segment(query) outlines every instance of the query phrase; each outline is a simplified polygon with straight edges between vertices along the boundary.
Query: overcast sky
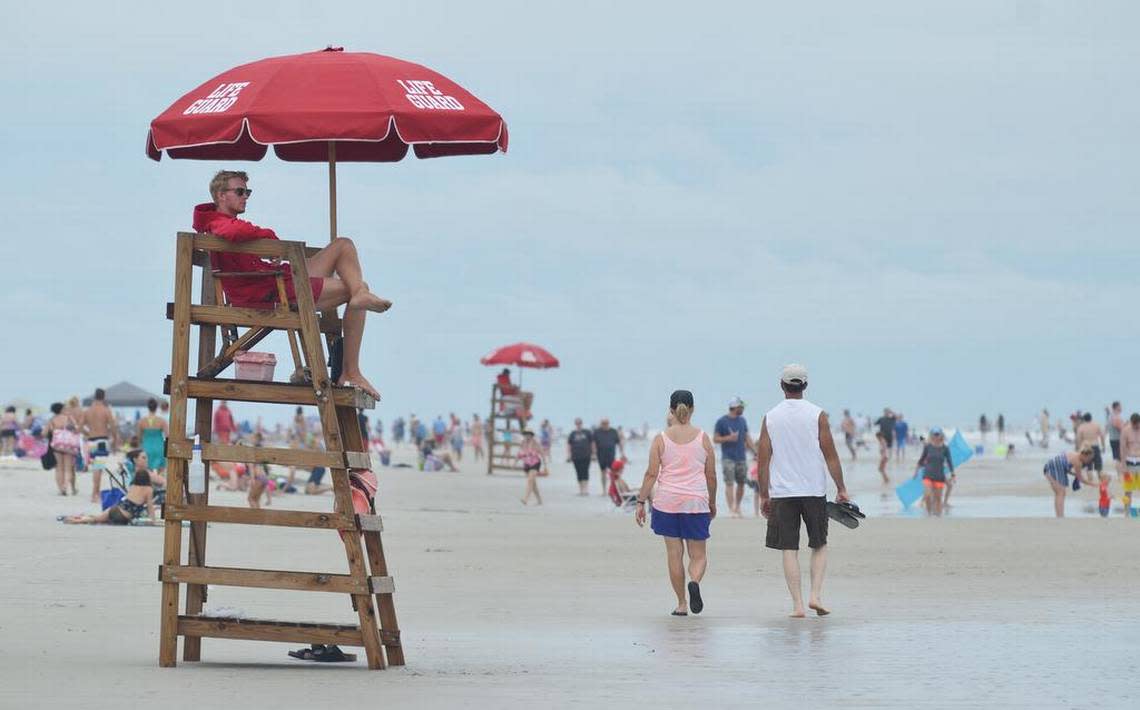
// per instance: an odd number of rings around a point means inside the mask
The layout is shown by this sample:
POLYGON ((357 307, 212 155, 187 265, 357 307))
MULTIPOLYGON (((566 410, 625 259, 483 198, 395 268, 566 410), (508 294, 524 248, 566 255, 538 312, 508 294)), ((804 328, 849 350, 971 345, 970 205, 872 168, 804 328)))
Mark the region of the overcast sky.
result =
MULTIPOLYGON (((396 301, 391 313, 370 319, 364 345, 364 371, 386 396, 379 417, 485 412, 492 373, 477 360, 495 345, 529 339, 559 355, 563 368, 524 376, 537 392, 536 413, 566 426, 575 414, 628 424, 659 423, 673 388, 692 388, 706 428, 734 394, 748 399, 752 418, 778 399, 778 367, 793 359, 809 366, 810 397, 829 410, 896 407, 918 425, 970 423, 983 411, 1021 424, 1039 410, 1099 409, 1114 397, 1140 409, 1134 283, 1140 270, 1137 202, 1140 49, 1137 4, 1016 1, 815 3, 245 2, 161 10, 152 2, 112 2, 66 9, 51 3, 21 3, 7 10, 0 31, 6 256, 0 400, 21 397, 45 403, 125 379, 157 391, 170 367, 171 330, 163 305, 172 298, 174 233, 186 229, 215 169, 248 169, 255 192, 245 216, 289 239, 327 240, 327 174, 320 164, 151 161, 143 155, 148 122, 186 91, 236 64, 335 45, 421 62, 458 81, 506 117, 512 141, 507 155, 341 166, 339 229, 356 239, 373 290, 396 301)), ((288 370, 288 347, 278 335, 271 348, 288 370)), ((278 413, 236 404, 238 416, 278 413)))

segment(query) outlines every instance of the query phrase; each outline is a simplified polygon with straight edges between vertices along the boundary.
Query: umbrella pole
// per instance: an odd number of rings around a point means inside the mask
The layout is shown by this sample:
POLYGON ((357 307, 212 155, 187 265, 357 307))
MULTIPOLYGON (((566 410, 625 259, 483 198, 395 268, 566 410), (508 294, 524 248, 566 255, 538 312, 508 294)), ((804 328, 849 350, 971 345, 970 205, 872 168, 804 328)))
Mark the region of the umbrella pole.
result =
POLYGON ((328 147, 329 177, 329 204, 330 226, 330 244, 337 236, 336 193, 336 153, 335 142, 329 140, 328 147))

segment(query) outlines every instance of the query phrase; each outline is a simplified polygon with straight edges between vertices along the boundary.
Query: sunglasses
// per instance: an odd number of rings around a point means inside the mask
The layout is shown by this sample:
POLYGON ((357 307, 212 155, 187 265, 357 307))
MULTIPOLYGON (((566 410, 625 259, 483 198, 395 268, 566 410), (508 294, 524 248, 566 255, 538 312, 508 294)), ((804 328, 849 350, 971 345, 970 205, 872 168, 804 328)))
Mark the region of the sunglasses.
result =
POLYGON ((234 192, 239 198, 244 197, 248 197, 252 195, 252 189, 244 188, 227 188, 222 192, 229 191, 234 192))

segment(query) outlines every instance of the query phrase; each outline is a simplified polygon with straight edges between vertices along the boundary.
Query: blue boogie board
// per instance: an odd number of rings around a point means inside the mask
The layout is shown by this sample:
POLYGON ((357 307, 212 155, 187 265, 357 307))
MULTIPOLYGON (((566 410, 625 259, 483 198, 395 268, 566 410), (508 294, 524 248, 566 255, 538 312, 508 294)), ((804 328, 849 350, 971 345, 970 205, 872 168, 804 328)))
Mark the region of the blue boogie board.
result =
POLYGON ((912 477, 895 488, 896 494, 905 509, 908 509, 914 503, 922 498, 924 494, 924 487, 922 479, 918 477, 912 477))

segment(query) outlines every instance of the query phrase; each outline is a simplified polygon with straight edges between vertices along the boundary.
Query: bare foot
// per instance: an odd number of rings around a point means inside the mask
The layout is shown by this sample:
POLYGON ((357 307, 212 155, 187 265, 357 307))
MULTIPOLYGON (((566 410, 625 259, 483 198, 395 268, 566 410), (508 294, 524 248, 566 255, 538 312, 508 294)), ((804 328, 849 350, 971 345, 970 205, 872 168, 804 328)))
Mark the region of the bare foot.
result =
POLYGON ((798 609, 793 611, 789 616, 789 618, 805 618, 805 614, 803 609, 798 609))
POLYGON ((366 290, 363 290, 351 297, 347 305, 347 309, 352 310, 368 310, 378 313, 382 313, 391 308, 392 302, 377 296, 366 290))
POLYGON ((380 394, 362 374, 358 373, 347 373, 343 373, 337 382, 337 386, 344 386, 351 385, 361 389, 375 399, 380 400, 380 394))
POLYGON ((830 610, 827 609, 817 602, 809 603, 809 608, 816 612, 818 616, 825 616, 831 614, 830 610))

